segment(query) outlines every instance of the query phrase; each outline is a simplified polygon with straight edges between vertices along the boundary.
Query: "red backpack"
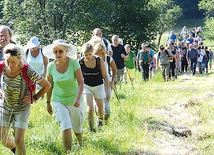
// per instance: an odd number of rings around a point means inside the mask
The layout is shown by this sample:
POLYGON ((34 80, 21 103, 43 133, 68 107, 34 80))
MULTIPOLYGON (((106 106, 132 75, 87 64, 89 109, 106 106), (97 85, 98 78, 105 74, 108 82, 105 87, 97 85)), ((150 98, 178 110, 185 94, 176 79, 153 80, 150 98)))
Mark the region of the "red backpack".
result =
MULTIPOLYGON (((28 86, 30 93, 31 101, 31 105, 33 102, 33 96, 35 92, 36 88, 36 84, 30 80, 27 74, 28 66, 27 62, 26 64, 25 62, 24 65, 22 69, 22 74, 24 79, 28 86)), ((0 75, 2 72, 2 70, 5 63, 4 61, 0 61, 0 75)))

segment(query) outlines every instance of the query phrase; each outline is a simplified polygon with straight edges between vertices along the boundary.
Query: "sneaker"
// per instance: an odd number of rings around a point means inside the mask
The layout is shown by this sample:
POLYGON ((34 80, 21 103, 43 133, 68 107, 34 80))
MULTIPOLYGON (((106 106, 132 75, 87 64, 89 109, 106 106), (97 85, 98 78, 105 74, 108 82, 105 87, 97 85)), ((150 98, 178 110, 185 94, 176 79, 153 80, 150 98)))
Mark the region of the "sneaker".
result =
POLYGON ((99 127, 103 126, 103 118, 99 118, 97 122, 97 126, 99 127))
POLYGON ((96 133, 96 130, 94 129, 90 129, 90 132, 92 132, 96 133))
POLYGON ((15 155, 15 152, 16 148, 14 148, 12 149, 11 150, 15 155))

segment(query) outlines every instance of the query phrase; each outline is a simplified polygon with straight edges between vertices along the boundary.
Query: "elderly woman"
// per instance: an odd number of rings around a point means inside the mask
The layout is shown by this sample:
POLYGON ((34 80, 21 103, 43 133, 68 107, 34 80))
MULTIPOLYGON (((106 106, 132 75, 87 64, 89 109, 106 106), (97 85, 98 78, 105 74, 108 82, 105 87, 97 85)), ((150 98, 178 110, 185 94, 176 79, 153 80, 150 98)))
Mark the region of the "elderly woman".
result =
POLYGON ((58 39, 53 42, 52 46, 52 50, 55 55, 55 60, 48 64, 48 68, 47 79, 52 85, 51 89, 47 93, 47 109, 49 114, 53 114, 51 103, 51 97, 53 103, 55 115, 57 120, 60 124, 62 129, 62 140, 64 148, 66 152, 70 152, 72 148, 72 137, 71 128, 76 136, 80 147, 82 145, 82 141, 83 129, 82 125, 84 120, 83 114, 84 110, 84 103, 82 98, 82 94, 84 87, 84 83, 82 73, 78 61, 71 58, 67 56, 68 53, 72 53, 72 45, 68 44, 62 39, 58 39))
POLYGON ((94 116, 94 111, 93 98, 94 98, 96 103, 97 109, 98 120, 97 123, 98 127, 103 125, 103 117, 104 113, 103 108, 104 98, 109 101, 110 98, 109 93, 109 84, 108 80, 107 73, 103 60, 99 57, 94 56, 93 53, 93 46, 89 43, 85 43, 82 47, 82 51, 84 55, 84 57, 79 60, 84 79, 84 98, 87 105, 88 111, 88 121, 90 129, 90 131, 95 132, 94 125, 94 119, 93 114, 94 116), (105 92, 105 88, 106 86, 106 94, 105 92), (104 79, 104 84, 103 82, 104 79), (105 87, 104 86, 105 83, 105 87))
POLYGON ((42 48, 38 47, 40 46, 40 43, 37 37, 33 36, 35 37, 31 37, 30 41, 29 41, 27 46, 28 48, 25 54, 26 54, 26 60, 27 60, 26 62, 31 65, 33 69, 43 77, 45 78, 46 77, 48 61, 48 58, 45 56, 43 54, 42 48))
MULTIPOLYGON (((98 43, 94 46, 94 50, 93 54, 99 56, 104 60, 104 64, 108 73, 107 75, 108 77, 109 85, 111 89, 109 89, 109 95, 111 95, 111 91, 114 87, 114 80, 116 76, 117 72, 117 68, 115 63, 112 57, 106 54, 105 48, 102 43, 98 43)), ((107 100, 105 97, 104 100, 104 119, 106 122, 107 124, 107 121, 110 116, 110 100, 107 100)))
MULTIPOLYGON (((24 66, 22 55, 23 51, 19 46, 9 43, 4 49, 4 54, 5 62, 2 68, 1 91, 0 95, 1 99, 0 104, 0 134, 1 132, 0 139, 2 144, 7 147, 10 148, 13 153, 20 155, 25 155, 26 151, 24 141, 24 137, 25 131, 28 125, 28 119, 30 112, 30 94, 27 83, 23 77, 22 73, 23 73, 22 69, 24 66), (11 122, 14 129, 15 127, 15 140, 9 137, 8 132, 11 122)), ((42 88, 38 93, 33 96, 33 102, 34 102, 45 94, 50 87, 50 83, 43 78, 28 65, 27 74, 30 80, 34 82, 39 84, 42 88)))

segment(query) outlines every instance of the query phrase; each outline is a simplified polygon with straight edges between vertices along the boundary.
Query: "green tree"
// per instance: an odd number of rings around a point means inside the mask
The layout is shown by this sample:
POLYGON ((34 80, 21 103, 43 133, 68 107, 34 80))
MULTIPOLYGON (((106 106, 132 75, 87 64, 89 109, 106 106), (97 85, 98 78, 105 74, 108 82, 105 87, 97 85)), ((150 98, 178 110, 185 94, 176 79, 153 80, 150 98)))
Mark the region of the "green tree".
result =
POLYGON ((134 49, 137 51, 140 47, 141 42, 150 43, 155 39, 157 30, 156 24, 155 24, 157 20, 158 14, 154 7, 148 5, 149 0, 122 0, 118 1, 112 1, 112 9, 110 13, 108 27, 109 32, 111 32, 110 35, 115 34, 119 35, 124 41, 124 43, 127 43, 131 44, 134 49))
POLYGON ((65 0, 61 1, 57 0, 28 0, 18 1, 19 5, 17 5, 17 0, 6 0, 1 2, 4 7, 3 11, 3 15, 2 23, 13 27, 15 31, 19 36, 18 40, 21 44, 25 44, 30 37, 35 35, 40 38, 43 44, 51 43, 55 39, 60 38, 68 40, 73 43, 81 43, 81 40, 84 40, 85 33, 89 34, 89 30, 95 27, 95 23, 96 24, 102 23, 102 20, 98 20, 98 17, 102 19, 105 17, 100 17, 101 13, 100 5, 94 5, 102 2, 97 0, 91 1, 81 0, 83 1, 69 0, 65 0), (93 9, 92 6, 96 6, 97 9, 93 9))
POLYGON ((123 38, 125 43, 130 43, 135 49, 139 48, 141 43, 144 42, 150 43, 156 38, 158 30, 157 22, 160 17, 159 12, 156 8, 157 6, 149 4, 150 0, 141 0, 143 1, 135 0, 95 0, 91 1, 85 0, 34 0, 5 0, 0 2, 3 7, 3 18, 1 22, 14 28, 14 32, 20 37, 16 40, 24 46, 31 36, 35 36, 39 37, 42 44, 45 45, 51 43, 54 39, 63 38, 77 45, 81 45, 91 37, 91 32, 94 28, 99 27, 103 29, 105 35, 109 39, 113 34, 117 34, 123 38))
POLYGON ((201 0, 201 2, 199 4, 199 9, 205 10, 206 15, 205 28, 204 35, 205 33, 206 38, 210 40, 214 40, 214 26, 213 28, 214 20, 214 0, 206 1, 208 0, 201 0))
POLYGON ((178 6, 174 4, 172 0, 151 0, 151 5, 153 5, 159 13, 158 20, 156 24, 157 24, 158 30, 158 42, 157 44, 159 47, 162 36, 167 30, 171 30, 176 24, 176 20, 182 15, 182 9, 178 6))

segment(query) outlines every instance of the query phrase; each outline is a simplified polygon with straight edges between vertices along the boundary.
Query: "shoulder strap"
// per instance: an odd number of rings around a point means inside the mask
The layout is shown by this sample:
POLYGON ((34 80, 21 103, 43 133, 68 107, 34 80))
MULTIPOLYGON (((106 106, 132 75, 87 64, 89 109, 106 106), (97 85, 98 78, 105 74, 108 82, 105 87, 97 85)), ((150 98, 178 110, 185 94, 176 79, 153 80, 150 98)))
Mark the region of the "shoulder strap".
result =
POLYGON ((84 58, 82 56, 79 60, 79 64, 82 65, 84 60, 84 58))
POLYGON ((110 62, 110 56, 108 54, 107 57, 108 70, 109 75, 111 75, 110 62))
POLYGON ((25 62, 24 65, 22 69, 22 73, 23 77, 27 84, 31 81, 30 80, 27 74, 28 66, 27 62, 26 64, 25 62))
POLYGON ((168 50, 165 50, 166 55, 170 56, 169 55, 169 54, 168 50))
POLYGON ((108 43, 105 38, 104 40, 103 38, 104 43, 106 47, 107 49, 108 47, 108 43))
POLYGON ((107 55, 107 62, 109 66, 110 64, 110 56, 107 55))
POLYGON ((98 62, 96 62, 100 68, 100 57, 96 57, 96 61, 98 62))
POLYGON ((0 61, 0 75, 2 72, 2 70, 5 63, 3 62, 5 61, 0 61))
POLYGON ((25 55, 26 55, 27 58, 29 51, 29 47, 26 51, 25 55))
POLYGON ((22 74, 24 79, 28 86, 30 92, 31 104, 33 103, 33 93, 36 89, 36 84, 34 83, 33 85, 27 74, 28 66, 27 62, 26 64, 25 62, 24 65, 22 69, 22 74))

